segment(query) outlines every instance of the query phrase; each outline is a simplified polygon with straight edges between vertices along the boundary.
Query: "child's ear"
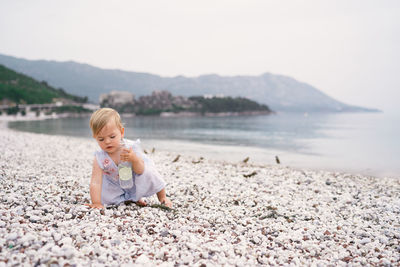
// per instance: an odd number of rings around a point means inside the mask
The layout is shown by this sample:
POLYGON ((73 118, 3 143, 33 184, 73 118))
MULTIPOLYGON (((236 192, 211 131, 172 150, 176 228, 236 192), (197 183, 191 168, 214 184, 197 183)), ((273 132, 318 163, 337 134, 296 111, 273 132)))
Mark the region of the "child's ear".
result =
POLYGON ((121 131, 121 137, 124 137, 124 128, 122 126, 121 131))

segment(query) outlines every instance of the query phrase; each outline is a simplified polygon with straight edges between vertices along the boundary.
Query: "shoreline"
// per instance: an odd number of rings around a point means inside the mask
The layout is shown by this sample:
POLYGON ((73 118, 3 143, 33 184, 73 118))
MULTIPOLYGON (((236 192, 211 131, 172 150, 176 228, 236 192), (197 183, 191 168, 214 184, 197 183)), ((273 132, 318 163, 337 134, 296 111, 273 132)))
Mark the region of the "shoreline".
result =
POLYGON ((96 148, 95 141, 74 137, 55 136, 21 132, 0 127, 0 136, 3 144, 0 148, 0 211, 2 218, 0 225, 0 265, 20 265, 49 264, 86 266, 103 264, 111 266, 118 266, 126 264, 172 266, 177 264, 242 266, 267 265, 396 265, 400 259, 400 179, 378 178, 334 172, 301 170, 280 166, 224 162, 183 155, 174 163, 177 154, 157 150, 149 155, 168 184, 167 193, 174 203, 174 209, 170 211, 157 208, 157 201, 154 196, 147 199, 149 205, 143 208, 133 205, 123 204, 117 207, 112 206, 103 211, 87 209, 83 204, 90 200, 89 185, 93 152, 96 148))
MULTIPOLYGON (((227 117, 248 116, 271 115, 277 114, 275 111, 254 111, 232 112, 220 112, 216 113, 208 112, 203 113, 199 112, 162 112, 156 115, 146 115, 131 113, 121 113, 121 117, 127 117, 125 118, 136 117, 153 117, 151 116, 166 118, 173 118, 196 117, 227 117)), ((11 115, 3 114, 0 115, 0 121, 32 121, 53 119, 68 118, 83 117, 90 116, 92 113, 62 113, 58 114, 54 113, 47 115, 42 113, 38 116, 32 112, 26 115, 22 115, 19 113, 15 115, 11 115)))
POLYGON ((311 154, 304 154, 291 152, 280 150, 246 146, 237 146, 221 144, 206 144, 189 141, 175 140, 170 140, 142 139, 144 144, 153 144, 146 147, 149 151, 153 148, 163 151, 171 151, 177 154, 181 154, 196 157, 202 156, 215 161, 223 161, 232 164, 238 164, 248 157, 251 164, 257 166, 262 166, 266 165, 270 166, 285 167, 298 170, 317 171, 323 171, 335 173, 345 173, 355 175, 359 175, 377 178, 384 178, 399 179, 400 175, 390 171, 375 170, 373 171, 366 169, 362 170, 359 168, 345 168, 338 163, 336 166, 329 166, 327 162, 330 162, 329 158, 325 159, 324 163, 315 164, 314 162, 321 158, 319 155, 311 154), (280 159, 280 164, 276 164, 276 155, 280 159))
POLYGON ((242 116, 250 116, 269 115, 273 115, 277 113, 273 111, 243 111, 241 112, 220 112, 216 113, 208 112, 203 113, 199 112, 162 112, 158 115, 156 116, 169 118, 172 117, 179 117, 177 118, 184 117, 221 117, 242 116))
POLYGON ((52 113, 54 114, 46 115, 41 113, 39 116, 33 115, 26 115, 24 116, 19 114, 15 115, 3 115, 5 114, 0 115, 0 123, 3 122, 26 121, 37 121, 53 119, 71 118, 84 117, 90 116, 91 113, 64 113, 58 114, 52 113))
MULTIPOLYGON (((246 146, 223 144, 201 143, 188 140, 177 140, 151 139, 141 138, 144 143, 153 147, 144 147, 151 150, 154 146, 157 150, 168 151, 172 151, 175 153, 183 153, 195 157, 201 156, 218 161, 225 161, 228 163, 239 163, 249 156, 249 162, 253 164, 264 165, 275 165, 297 169, 301 169, 313 171, 318 171, 322 170, 331 172, 346 173, 350 173, 354 175, 362 175, 380 178, 389 177, 395 179, 399 178, 400 174, 393 169, 387 169, 381 166, 377 166, 371 169, 368 164, 360 165, 346 164, 342 164, 341 160, 337 158, 316 154, 305 153, 252 146, 246 146), (279 165, 276 162, 275 156, 279 157, 280 161, 279 165)), ((13 120, 4 121, 0 119, 0 126, 8 128, 8 122, 12 122, 13 120)), ((85 117, 89 114, 81 114, 77 116, 66 115, 67 118, 85 117)), ((23 132, 30 132, 32 131, 15 130, 23 132)), ((58 135, 61 136, 73 136, 71 135, 58 135)), ((48 119, 58 119, 56 118, 45 118, 48 119)), ((133 137, 127 136, 127 138, 135 138, 133 137)), ((90 137, 80 137, 90 139, 90 137)))

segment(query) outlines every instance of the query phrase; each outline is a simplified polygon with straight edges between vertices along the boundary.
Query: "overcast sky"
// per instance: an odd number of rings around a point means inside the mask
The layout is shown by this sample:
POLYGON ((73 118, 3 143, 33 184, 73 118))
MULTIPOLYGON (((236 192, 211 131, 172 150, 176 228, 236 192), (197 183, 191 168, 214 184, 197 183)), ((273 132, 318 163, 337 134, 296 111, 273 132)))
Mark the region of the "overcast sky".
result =
POLYGON ((300 81, 313 85, 327 94, 345 103, 396 111, 400 96, 400 0, 310 0, 306 1, 270 0, 201 0, 197 1, 183 0, 151 0, 143 1, 127 0, 109 1, 91 0, 67 1, 39 0, 0 0, 0 53, 28 59, 71 60, 104 68, 115 68, 132 71, 145 72, 166 76, 186 75, 191 76, 213 73, 221 75, 259 75, 266 72, 291 76, 300 81))

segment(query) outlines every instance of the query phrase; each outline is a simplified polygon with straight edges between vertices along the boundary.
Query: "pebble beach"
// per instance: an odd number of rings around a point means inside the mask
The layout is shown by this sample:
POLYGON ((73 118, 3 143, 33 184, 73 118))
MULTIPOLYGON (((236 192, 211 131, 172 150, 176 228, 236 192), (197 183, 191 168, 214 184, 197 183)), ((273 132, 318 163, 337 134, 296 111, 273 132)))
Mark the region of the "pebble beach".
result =
POLYGON ((400 178, 379 178, 335 172, 303 170, 277 165, 261 165, 250 162, 227 162, 173 153, 156 150, 152 152, 152 144, 142 144, 167 182, 167 194, 174 203, 173 210, 160 206, 156 197, 147 198, 148 207, 140 207, 132 203, 124 203, 118 206, 109 206, 102 210, 93 210, 84 205, 90 201, 89 186, 93 153, 97 148, 95 141, 89 139, 18 132, 2 126, 0 130, 0 266, 214 266, 257 266, 266 265, 279 266, 400 266, 400 178))

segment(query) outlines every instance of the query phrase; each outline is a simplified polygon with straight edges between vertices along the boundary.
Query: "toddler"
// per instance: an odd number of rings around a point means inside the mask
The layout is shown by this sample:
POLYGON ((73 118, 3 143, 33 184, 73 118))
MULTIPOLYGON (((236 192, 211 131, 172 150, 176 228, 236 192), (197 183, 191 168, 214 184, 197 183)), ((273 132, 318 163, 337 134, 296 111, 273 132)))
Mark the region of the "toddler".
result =
POLYGON ((95 153, 93 163, 92 176, 90 184, 90 188, 91 204, 85 204, 93 208, 104 208, 103 205, 116 204, 126 201, 133 201, 142 206, 147 204, 141 199, 156 194, 161 203, 170 208, 172 207, 172 202, 166 197, 165 186, 165 182, 161 176, 156 170, 153 162, 141 150, 139 140, 135 141, 125 140, 129 148, 125 148, 121 147, 120 143, 124 136, 124 130, 119 113, 112 108, 101 108, 93 113, 90 120, 90 125, 93 135, 101 149, 95 153), (119 183, 118 166, 120 161, 129 161, 132 165, 133 186, 129 189, 122 189, 119 183))

